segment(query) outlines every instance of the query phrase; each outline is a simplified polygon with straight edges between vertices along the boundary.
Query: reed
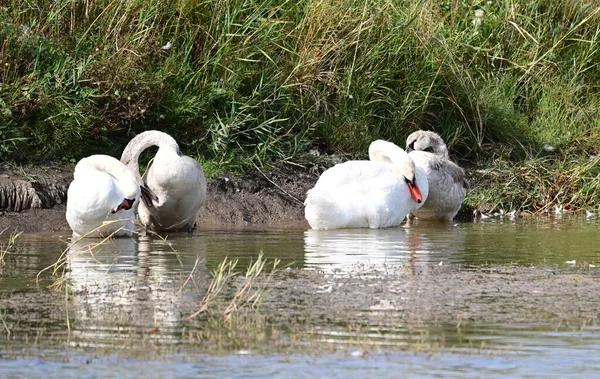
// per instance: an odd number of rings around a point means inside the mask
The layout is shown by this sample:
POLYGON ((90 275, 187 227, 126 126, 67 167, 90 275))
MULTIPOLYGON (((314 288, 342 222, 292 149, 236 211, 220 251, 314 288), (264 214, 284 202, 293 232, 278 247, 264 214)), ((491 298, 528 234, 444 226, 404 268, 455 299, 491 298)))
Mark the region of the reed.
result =
MULTIPOLYGON (((23 232, 19 232, 13 231, 10 235, 6 241, 0 245, 0 273, 1 273, 5 263, 5 259, 7 255, 11 253, 11 249, 14 247, 15 243, 18 238, 23 232)), ((7 229, 0 231, 0 237, 6 230, 7 229)))
POLYGON ((225 258, 214 271, 212 279, 200 303, 198 310, 190 315, 187 319, 192 319, 203 313, 209 313, 212 317, 220 313, 224 322, 229 324, 234 314, 258 309, 273 275, 280 271, 278 267, 280 260, 275 259, 269 272, 265 272, 267 261, 262 253, 248 266, 242 280, 238 280, 242 273, 235 271, 239 261, 232 261, 225 258))

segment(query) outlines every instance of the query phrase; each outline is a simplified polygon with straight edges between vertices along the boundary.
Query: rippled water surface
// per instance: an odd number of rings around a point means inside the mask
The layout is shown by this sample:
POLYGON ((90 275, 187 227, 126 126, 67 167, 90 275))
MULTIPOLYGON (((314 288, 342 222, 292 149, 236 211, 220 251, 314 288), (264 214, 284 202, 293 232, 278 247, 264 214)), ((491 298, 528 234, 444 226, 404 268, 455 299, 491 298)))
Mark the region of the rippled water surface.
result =
MULTIPOLYGON (((600 368, 599 303, 595 312, 592 300, 574 310, 554 311, 543 304, 543 296, 533 298, 535 306, 527 307, 527 294, 510 287, 510 273, 465 275, 475 270, 540 267, 544 280, 552 280, 552 269, 575 267, 585 271, 569 273, 565 283, 574 283, 573 298, 581 299, 591 283, 596 284, 595 266, 600 264, 600 221, 594 217, 554 217, 550 218, 489 219, 481 221, 432 224, 422 223, 382 230, 359 229, 326 231, 305 230, 302 226, 271 226, 222 229, 205 227, 194 233, 159 238, 146 236, 105 241, 84 240, 71 245, 68 233, 20 235, 10 247, 7 231, 0 238, 4 255, 0 285, 0 359, 0 376, 29 377, 343 377, 393 377, 406 376, 443 377, 520 376, 578 376, 596 374, 600 368), (238 262, 220 294, 224 307, 196 314, 216 271, 224 259, 238 262), (243 287, 246 268, 256 261, 261 251, 266 259, 264 273, 247 291, 265 290, 261 303, 252 309, 252 302, 235 304, 236 291, 243 287), (461 296, 462 302, 448 302, 442 311, 434 309, 444 291, 430 295, 428 288, 438 278, 452 278, 452 296, 461 296), (230 303, 253 311, 231 324, 224 309, 230 303), (478 317, 477 310, 497 309, 508 314, 505 318, 478 317), (483 305, 470 308, 463 304, 474 294, 483 305), (501 276, 498 289, 482 287, 501 276), (281 261, 274 276, 268 275, 275 259, 281 261), (456 292, 462 282, 469 293, 456 292), (510 295, 519 302, 512 310, 510 295), (424 299, 410 299, 421 292, 424 299), (415 303, 415 314, 411 313, 411 302, 415 303)), ((547 289, 531 287, 532 296, 547 289)), ((566 309, 570 295, 564 295, 566 309)))

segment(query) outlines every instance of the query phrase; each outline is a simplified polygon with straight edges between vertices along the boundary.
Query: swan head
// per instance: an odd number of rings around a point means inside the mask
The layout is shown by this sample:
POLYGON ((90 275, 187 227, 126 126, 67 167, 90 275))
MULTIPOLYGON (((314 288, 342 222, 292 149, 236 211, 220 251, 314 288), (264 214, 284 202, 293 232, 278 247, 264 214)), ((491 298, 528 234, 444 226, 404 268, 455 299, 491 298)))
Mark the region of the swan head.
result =
POLYGON ((406 141, 406 151, 409 152, 413 150, 426 151, 445 158, 448 159, 448 149, 442 138, 435 132, 419 130, 409 135, 406 141))
POLYGON ((120 211, 121 210, 128 210, 132 208, 135 202, 135 198, 132 199, 124 198, 122 202, 110 212, 113 214, 114 214, 120 211))
POLYGON ((128 210, 134 207, 136 200, 140 198, 141 192, 141 187, 139 182, 134 173, 116 158, 106 155, 94 155, 81 159, 76 166, 73 178, 77 178, 81 175, 85 175, 86 170, 92 169, 108 173, 110 175, 118 181, 121 190, 124 197, 111 211, 111 213, 116 213, 122 210, 128 210))
POLYGON ((423 203, 423 197, 419 188, 416 181, 415 168, 414 162, 410 159, 406 159, 399 164, 397 168, 398 172, 402 177, 407 185, 412 198, 418 204, 423 203))
POLYGON ((415 177, 415 166, 414 162, 408 154, 401 148, 392 142, 381 140, 376 140, 371 143, 369 147, 369 157, 371 161, 392 164, 396 173, 402 177, 407 185, 410 193, 414 201, 418 204, 423 203, 423 198, 415 177))

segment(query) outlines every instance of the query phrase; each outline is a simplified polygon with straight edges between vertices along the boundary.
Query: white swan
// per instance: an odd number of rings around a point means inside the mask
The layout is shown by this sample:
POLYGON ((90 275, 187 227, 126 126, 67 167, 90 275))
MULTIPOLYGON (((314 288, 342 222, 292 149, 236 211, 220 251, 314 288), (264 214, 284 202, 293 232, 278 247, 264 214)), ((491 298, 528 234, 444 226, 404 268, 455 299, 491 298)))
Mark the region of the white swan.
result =
POLYGON ((421 206, 428 196, 428 188, 426 174, 415 166, 408 154, 401 148, 390 142, 378 140, 371 143, 369 150, 385 162, 369 161, 350 161, 339 164, 325 171, 312 189, 308 191, 305 203, 305 217, 313 229, 332 229, 358 227, 381 228, 399 225, 409 213, 413 212, 421 206))
POLYGON ((73 237, 105 237, 113 233, 117 236, 131 236, 134 226, 134 211, 140 197, 140 184, 128 168, 115 158, 105 155, 93 155, 79 161, 75 167, 74 178, 68 189, 67 200, 66 219, 73 232, 73 237))
POLYGON ((139 218, 143 225, 148 229, 159 232, 191 231, 195 225, 199 210, 206 197, 206 181, 202 167, 196 160, 182 154, 176 141, 169 135, 160 131, 152 130, 143 132, 132 139, 122 153, 121 160, 152 193, 142 192, 142 201, 138 209, 139 218), (150 162, 144 174, 140 179, 138 160, 141 153, 150 146, 158 146, 159 148, 154 158, 150 162))
POLYGON ((429 195, 424 205, 413 213, 418 219, 453 219, 460 209, 466 193, 465 188, 469 188, 463 169, 449 159, 447 146, 439 135, 430 131, 417 131, 408 136, 406 149, 417 167, 419 167, 427 174, 429 187, 429 195))

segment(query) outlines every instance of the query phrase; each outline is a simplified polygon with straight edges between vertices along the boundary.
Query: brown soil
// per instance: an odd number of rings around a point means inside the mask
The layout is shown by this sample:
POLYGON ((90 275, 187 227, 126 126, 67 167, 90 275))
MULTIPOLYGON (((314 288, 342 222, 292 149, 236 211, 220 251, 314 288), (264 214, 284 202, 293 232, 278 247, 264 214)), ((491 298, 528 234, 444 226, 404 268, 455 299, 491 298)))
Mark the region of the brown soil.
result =
MULTIPOLYGON (((321 170, 318 166, 286 166, 266 172, 258 169, 239 176, 228 174, 208 179, 207 198, 200 212, 198 225, 232 225, 286 223, 304 222, 302 203, 307 190, 314 186, 321 170)), ((67 187, 72 179, 73 166, 61 163, 50 163, 42 165, 17 168, 0 165, 0 230, 21 231, 29 233, 69 230, 65 217, 67 187)))

